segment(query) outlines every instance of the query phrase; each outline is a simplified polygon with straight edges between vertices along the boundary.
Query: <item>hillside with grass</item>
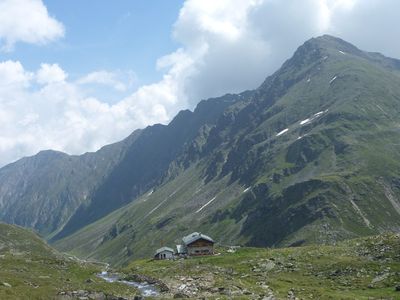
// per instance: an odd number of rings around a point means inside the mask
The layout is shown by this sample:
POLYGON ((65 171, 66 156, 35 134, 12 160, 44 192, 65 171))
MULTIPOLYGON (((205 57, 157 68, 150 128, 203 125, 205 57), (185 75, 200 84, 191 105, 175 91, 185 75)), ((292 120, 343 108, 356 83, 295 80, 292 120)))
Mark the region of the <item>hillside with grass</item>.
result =
POLYGON ((214 256, 183 259, 172 261, 138 260, 131 263, 122 271, 127 278, 153 278, 159 280, 165 285, 164 292, 160 297, 165 299, 172 298, 243 299, 351 299, 400 299, 400 236, 391 234, 365 238, 361 238, 340 243, 335 246, 311 246, 294 248, 274 249, 225 247, 217 249, 218 253, 214 256))
MULTIPOLYGON (((400 61, 375 53, 365 52, 342 40, 331 36, 322 36, 305 42, 283 66, 256 90, 227 98, 232 100, 203 127, 197 123, 196 134, 187 139, 168 166, 157 184, 151 185, 136 198, 113 212, 55 241, 55 247, 82 257, 99 259, 117 265, 123 265, 136 258, 151 256, 154 250, 163 245, 174 246, 180 242, 181 237, 195 231, 206 233, 222 245, 235 245, 279 247, 313 244, 335 244, 340 240, 389 232, 400 232, 400 146, 397 142, 400 138, 400 61)), ((106 200, 112 202, 116 198, 110 194, 106 200)), ((211 106, 219 99, 207 102, 211 106)), ((124 179, 123 184, 130 182, 124 179)))
POLYGON ((0 299, 82 299, 116 299, 120 297, 129 298, 138 294, 137 289, 118 283, 109 283, 95 276, 105 268, 104 264, 88 263, 60 253, 49 246, 32 231, 15 226, 0 223, 0 299))

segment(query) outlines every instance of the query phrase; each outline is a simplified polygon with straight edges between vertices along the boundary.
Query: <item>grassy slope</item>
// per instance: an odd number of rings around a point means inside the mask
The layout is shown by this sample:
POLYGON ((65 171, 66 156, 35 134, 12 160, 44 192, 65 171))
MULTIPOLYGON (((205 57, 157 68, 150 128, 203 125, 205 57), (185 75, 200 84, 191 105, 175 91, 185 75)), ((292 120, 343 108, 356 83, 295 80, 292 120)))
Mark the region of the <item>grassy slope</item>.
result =
POLYGON ((94 264, 81 262, 74 259, 68 258, 51 248, 33 232, 19 227, 0 223, 0 299, 54 299, 59 292, 70 292, 80 290, 95 292, 102 292, 109 295, 130 296, 137 294, 135 289, 119 284, 110 284, 96 277, 96 273, 100 272, 102 266, 94 264), (3 284, 3 283, 11 284, 11 288, 3 284), (92 282, 86 282, 90 278, 92 282))
POLYGON ((277 249, 245 248, 238 249, 235 253, 228 253, 225 249, 221 249, 221 255, 211 257, 195 258, 185 260, 169 261, 138 260, 133 262, 123 270, 127 274, 140 274, 161 279, 171 290, 169 294, 164 294, 165 298, 172 297, 174 293, 180 292, 191 296, 223 299, 228 298, 256 299, 272 293, 279 299, 288 299, 288 293, 300 299, 400 299, 400 292, 394 290, 400 283, 400 235, 386 235, 364 238, 343 242, 335 246, 311 246, 295 248, 277 249))
POLYGON ((224 208, 228 203, 238 201, 242 194, 244 187, 237 184, 227 185, 227 178, 205 185, 202 182, 199 168, 194 167, 185 171, 184 175, 180 176, 156 190, 150 195, 146 194, 133 203, 92 224, 73 235, 55 243, 55 247, 81 257, 92 258, 118 265, 125 264, 135 257, 146 257, 162 244, 174 245, 180 243, 180 237, 188 233, 195 228, 203 232, 212 232, 226 238, 218 240, 224 244, 230 244, 237 241, 240 227, 234 226, 216 226, 207 222, 206 219, 214 209, 224 208), (200 208, 216 196, 214 201, 197 213, 200 208))

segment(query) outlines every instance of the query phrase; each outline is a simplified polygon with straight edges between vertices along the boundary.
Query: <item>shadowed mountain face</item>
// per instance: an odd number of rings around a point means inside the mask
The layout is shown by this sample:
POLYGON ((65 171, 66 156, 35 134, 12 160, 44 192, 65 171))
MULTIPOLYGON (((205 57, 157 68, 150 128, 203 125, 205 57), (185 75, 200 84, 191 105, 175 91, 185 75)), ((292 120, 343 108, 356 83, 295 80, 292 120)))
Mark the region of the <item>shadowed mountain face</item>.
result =
POLYGON ((90 201, 90 195, 99 185, 102 181, 104 176, 113 169, 131 143, 141 134, 137 131, 124 141, 116 144, 104 147, 96 153, 90 153, 80 156, 69 156, 63 153, 52 151, 44 151, 32 157, 24 158, 12 164, 0 169, 0 218, 4 221, 34 228, 43 234, 48 235, 60 229, 81 204, 90 201))
POLYGON ((375 53, 364 52, 344 41, 328 35, 306 41, 275 74, 266 79, 258 89, 238 95, 230 95, 201 102, 194 112, 182 111, 168 126, 156 125, 138 132, 124 142, 111 146, 112 152, 88 154, 97 165, 100 157, 102 163, 93 172, 93 164, 80 171, 72 162, 84 158, 55 154, 39 162, 39 156, 22 160, 0 170, 0 216, 3 220, 34 227, 49 235, 60 249, 117 263, 123 263, 134 257, 147 255, 147 251, 163 242, 174 243, 191 231, 207 232, 221 243, 240 243, 259 246, 296 245, 312 242, 335 242, 340 239, 400 229, 400 126, 400 61, 375 53), (18 205, 30 205, 31 201, 37 201, 35 205, 44 209, 22 212, 18 205), (55 189, 52 181, 58 178, 62 183, 50 199, 47 195, 55 189), (28 170, 21 171, 21 165, 32 165, 28 170), (52 180, 40 180, 40 172, 52 180), (53 174, 55 161, 60 173, 53 174))
POLYGON ((44 151, 32 157, 25 158, 0 169, 0 219, 6 222, 34 228, 47 237, 60 238, 130 202, 147 190, 163 181, 169 166, 184 149, 186 142, 192 140, 201 130, 205 130, 212 125, 225 108, 249 93, 244 93, 240 95, 230 95, 201 102, 194 112, 186 111, 180 112, 168 126, 156 125, 135 132, 121 142, 107 146, 94 153, 89 153, 79 156, 70 156, 61 152, 44 151))
POLYGON ((178 155, 184 153, 186 144, 191 141, 198 135, 200 130, 204 130, 215 123, 215 121, 225 108, 243 96, 237 95, 227 95, 217 99, 201 102, 194 112, 186 111, 181 111, 168 126, 156 125, 146 128, 129 148, 125 152, 123 157, 106 176, 105 180, 101 184, 92 194, 90 201, 81 205, 63 229, 54 239, 58 239, 65 236, 111 212, 125 204, 130 202, 145 192, 162 183, 168 175, 169 166, 177 159, 178 155))

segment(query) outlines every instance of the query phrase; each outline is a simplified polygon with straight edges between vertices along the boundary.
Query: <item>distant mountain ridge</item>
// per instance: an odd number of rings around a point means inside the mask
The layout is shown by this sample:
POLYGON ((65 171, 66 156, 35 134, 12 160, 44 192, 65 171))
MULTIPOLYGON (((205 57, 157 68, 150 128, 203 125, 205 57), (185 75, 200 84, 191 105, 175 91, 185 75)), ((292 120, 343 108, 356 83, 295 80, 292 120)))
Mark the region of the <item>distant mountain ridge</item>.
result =
MULTIPOLYGON (((400 229, 400 144, 396 143, 400 136, 400 61, 375 53, 365 52, 340 39, 326 35, 306 41, 279 70, 265 80, 258 89, 237 95, 229 95, 201 102, 194 112, 182 111, 168 126, 156 125, 145 129, 103 154, 90 154, 94 161, 102 161, 94 175, 88 165, 87 173, 66 177, 64 171, 76 168, 69 163, 58 176, 63 183, 51 199, 43 196, 52 192, 54 184, 34 180, 41 170, 54 170, 53 163, 41 163, 30 169, 31 176, 7 180, 13 174, 21 174, 21 161, 0 170, 0 218, 6 221, 33 227, 50 237, 58 248, 82 256, 105 260, 118 264, 125 263, 134 257, 144 256, 163 241, 174 244, 180 236, 195 231, 208 233, 222 244, 238 243, 259 246, 299 245, 312 242, 333 243, 342 239, 400 229), (18 214, 22 210, 12 206, 35 198, 45 208, 34 213, 18 214), (65 217, 52 224, 49 212, 65 217), (64 197, 67 186, 72 193, 68 193, 67 202, 64 197), (89 185, 82 182, 84 176, 90 181, 89 185), (79 181, 76 189, 72 179, 79 181), (45 211, 45 217, 38 212, 45 211)), ((30 164, 38 158, 24 159, 24 164, 30 164)), ((61 162, 72 159, 59 153, 61 162)))
POLYGON ((132 142, 140 135, 140 131, 136 131, 128 138, 122 142, 107 146, 95 153, 88 153, 81 156, 71 156, 57 151, 43 151, 32 157, 24 158, 0 169, 0 219, 7 222, 34 228, 44 235, 49 235, 61 228, 80 204, 85 202, 92 191, 101 182, 102 178, 121 158, 126 148, 132 142))
POLYGON ((106 146, 94 153, 89 153, 79 156, 72 156, 56 151, 43 151, 32 157, 27 157, 0 169, 0 219, 6 222, 34 228, 44 235, 52 238, 65 236, 65 232, 73 231, 99 218, 129 202, 148 190, 155 185, 161 182, 169 165, 182 148, 186 140, 197 134, 197 130, 201 127, 213 122, 217 115, 226 107, 242 96, 236 95, 226 95, 226 96, 201 102, 194 112, 186 111, 181 111, 168 126, 158 125, 150 126, 143 130, 137 130, 121 142, 106 146))

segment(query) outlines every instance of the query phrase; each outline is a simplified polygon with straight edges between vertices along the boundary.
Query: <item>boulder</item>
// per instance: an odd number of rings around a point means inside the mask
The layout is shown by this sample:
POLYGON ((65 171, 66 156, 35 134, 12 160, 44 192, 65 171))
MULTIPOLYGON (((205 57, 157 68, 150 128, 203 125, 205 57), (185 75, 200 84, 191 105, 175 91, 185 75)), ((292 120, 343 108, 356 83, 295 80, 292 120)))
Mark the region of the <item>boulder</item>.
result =
POLYGON ((11 288, 12 287, 9 283, 5 282, 3 282, 2 285, 6 287, 11 288))
POLYGON ((182 293, 177 293, 175 294, 174 294, 173 298, 175 299, 190 298, 188 296, 182 293))

